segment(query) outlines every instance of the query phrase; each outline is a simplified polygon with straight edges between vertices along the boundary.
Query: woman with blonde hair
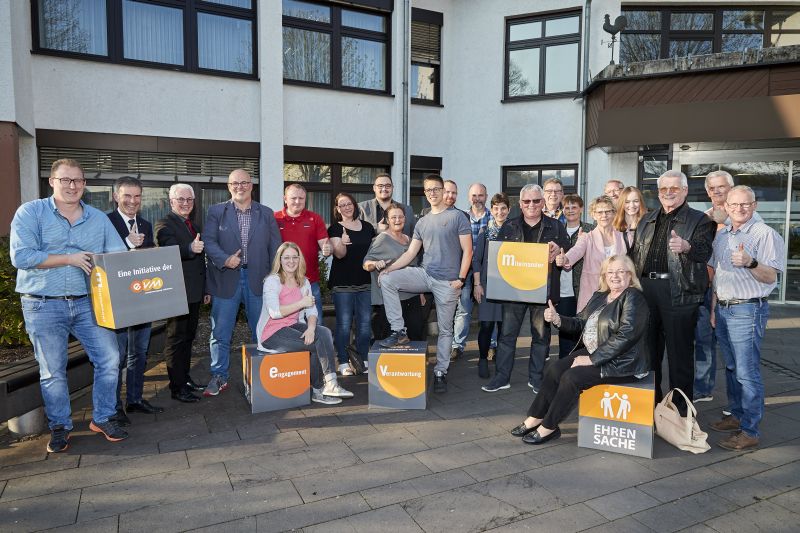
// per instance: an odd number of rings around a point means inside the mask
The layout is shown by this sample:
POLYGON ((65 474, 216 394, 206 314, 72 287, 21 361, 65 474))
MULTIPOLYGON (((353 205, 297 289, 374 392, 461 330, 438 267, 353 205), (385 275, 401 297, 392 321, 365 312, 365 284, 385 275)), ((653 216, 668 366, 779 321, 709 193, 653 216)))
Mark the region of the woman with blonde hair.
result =
POLYGON ((644 196, 639 188, 632 186, 627 186, 621 193, 616 207, 617 213, 613 221, 613 226, 617 231, 622 232, 626 247, 629 253, 633 245, 636 228, 639 222, 647 212, 644 196))
POLYGON ((263 351, 286 352, 309 351, 311 355, 311 371, 312 401, 328 404, 340 403, 342 398, 350 398, 354 395, 338 385, 334 361, 334 350, 332 332, 327 328, 319 324, 319 317, 309 281, 305 276, 306 264, 300 249, 294 242, 284 242, 277 250, 271 272, 263 282, 263 304, 257 327, 258 348, 263 351), (323 380, 319 376, 320 366, 323 374, 323 380))

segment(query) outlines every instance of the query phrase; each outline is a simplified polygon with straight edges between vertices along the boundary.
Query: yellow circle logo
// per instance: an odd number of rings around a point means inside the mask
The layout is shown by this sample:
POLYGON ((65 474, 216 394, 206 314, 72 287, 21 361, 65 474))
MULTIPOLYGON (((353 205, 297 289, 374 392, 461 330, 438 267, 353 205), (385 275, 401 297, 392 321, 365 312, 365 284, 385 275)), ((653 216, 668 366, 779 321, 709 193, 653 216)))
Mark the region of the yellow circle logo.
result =
POLYGON ((424 393, 426 381, 425 376, 425 356, 382 353, 378 359, 375 370, 380 387, 387 393, 397 398, 406 399, 414 398, 424 393))
POLYGON ((536 243, 503 242, 500 246, 496 259, 498 271, 503 280, 512 287, 519 290, 533 290, 538 289, 546 285, 548 272, 548 245, 536 243))

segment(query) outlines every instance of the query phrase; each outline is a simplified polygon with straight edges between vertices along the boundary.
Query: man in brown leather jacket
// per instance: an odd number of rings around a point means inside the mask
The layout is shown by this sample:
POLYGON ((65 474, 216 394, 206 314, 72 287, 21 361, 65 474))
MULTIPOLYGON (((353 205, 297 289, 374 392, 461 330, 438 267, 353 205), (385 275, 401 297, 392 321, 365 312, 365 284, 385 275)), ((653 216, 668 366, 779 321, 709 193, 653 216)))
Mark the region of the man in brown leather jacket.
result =
MULTIPOLYGON (((707 215, 686 205, 688 186, 686 175, 676 170, 669 170, 658 178, 658 193, 661 209, 650 211, 638 225, 632 256, 650 311, 650 321, 647 344, 652 368, 655 372, 656 384, 656 400, 660 401, 663 395, 660 384, 663 353, 666 345, 670 388, 680 388, 691 400, 694 380, 693 333, 697 322, 698 307, 702 303, 708 284, 706 264, 712 253, 712 244, 716 226, 707 215)), ((686 408, 676 401, 682 411, 686 408)))

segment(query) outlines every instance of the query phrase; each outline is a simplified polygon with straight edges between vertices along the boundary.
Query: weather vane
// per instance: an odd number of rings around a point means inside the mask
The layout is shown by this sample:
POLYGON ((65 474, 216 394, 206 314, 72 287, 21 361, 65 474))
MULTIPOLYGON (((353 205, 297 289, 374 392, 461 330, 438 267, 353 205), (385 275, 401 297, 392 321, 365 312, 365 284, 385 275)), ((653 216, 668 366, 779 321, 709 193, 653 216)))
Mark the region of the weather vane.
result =
POLYGON ((603 25, 603 30, 611 35, 611 41, 601 41, 601 44, 608 44, 608 47, 611 48, 611 59, 610 63, 611 65, 615 64, 614 57, 614 45, 617 41, 616 35, 621 31, 627 27, 627 18, 622 15, 616 17, 613 26, 610 22, 610 15, 605 13, 604 17, 605 21, 603 25))

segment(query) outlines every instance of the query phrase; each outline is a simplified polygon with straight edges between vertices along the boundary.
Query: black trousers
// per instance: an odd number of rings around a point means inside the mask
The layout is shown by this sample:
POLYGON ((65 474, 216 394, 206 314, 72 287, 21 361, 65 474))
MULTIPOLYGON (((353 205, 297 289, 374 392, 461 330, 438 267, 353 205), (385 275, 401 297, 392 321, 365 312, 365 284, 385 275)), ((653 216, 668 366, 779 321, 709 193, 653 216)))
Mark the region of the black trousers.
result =
MULTIPOLYGON (((405 326, 410 339, 414 341, 427 341, 427 333, 426 329, 427 323, 427 314, 423 315, 423 308, 420 302, 419 295, 414 297, 401 301, 402 312, 405 326)), ((374 339, 377 340, 387 338, 391 333, 391 329, 385 313, 385 309, 383 305, 373 305, 372 329, 374 339)), ((432 295, 427 301, 432 301, 432 295)))
MULTIPOLYGON (((666 346, 668 365, 669 388, 680 388, 692 401, 694 385, 694 334, 697 324, 699 303, 680 305, 672 305, 669 280, 661 280, 641 279, 643 291, 648 304, 650 315, 647 342, 647 346, 650 357, 651 368, 655 373, 655 385, 656 403, 662 400, 664 392, 661 387, 663 354, 666 346)), ((685 414, 685 403, 682 396, 676 394, 674 401, 679 410, 685 414)))
POLYGON ((478 335, 479 357, 481 359, 488 359, 488 351, 490 347, 492 335, 496 325, 498 333, 502 331, 502 322, 488 321, 481 321, 478 335))
POLYGON ((599 384, 614 383, 630 381, 632 377, 601 377, 601 371, 599 367, 591 366, 582 366, 571 368, 572 363, 578 355, 589 355, 586 350, 580 349, 568 357, 556 360, 552 359, 547 364, 541 389, 528 410, 527 415, 535 418, 542 419, 542 426, 548 429, 555 429, 570 413, 574 408, 582 391, 599 384))
POLYGON ((530 327, 532 335, 528 368, 528 380, 534 388, 539 389, 541 385, 545 361, 548 356, 550 341, 550 325, 544 321, 545 305, 510 302, 504 302, 503 307, 503 315, 502 326, 498 340, 498 347, 496 355, 496 379, 509 383, 515 360, 517 339, 526 313, 530 309, 530 327))
POLYGON ((192 345, 198 325, 201 302, 188 304, 189 313, 181 316, 169 318, 166 325, 166 336, 164 353, 169 379, 169 388, 173 393, 177 393, 186 385, 191 363, 191 355, 192 345))
MULTIPOLYGON (((563 358, 567 357, 576 345, 580 338, 580 333, 569 333, 559 330, 559 358, 563 358)), ((560 316, 573 317, 577 315, 577 299, 574 295, 573 297, 561 297, 556 309, 560 316)))

